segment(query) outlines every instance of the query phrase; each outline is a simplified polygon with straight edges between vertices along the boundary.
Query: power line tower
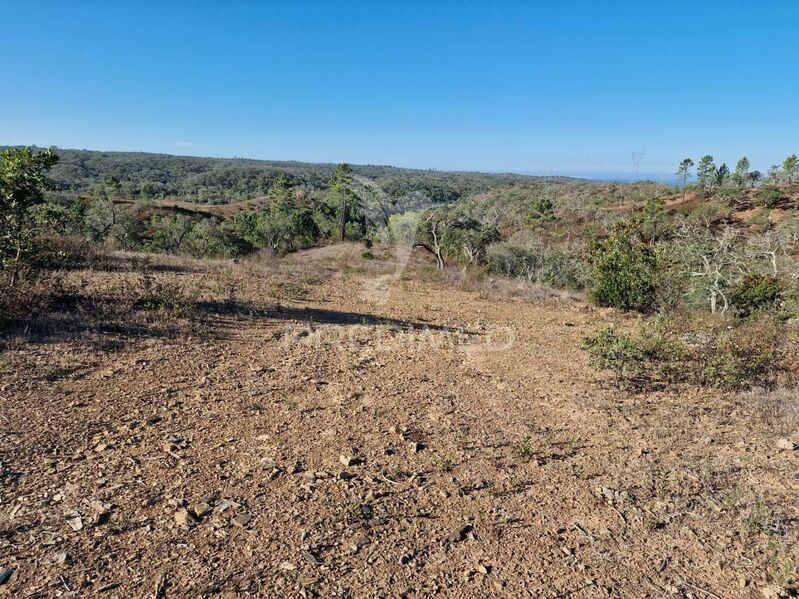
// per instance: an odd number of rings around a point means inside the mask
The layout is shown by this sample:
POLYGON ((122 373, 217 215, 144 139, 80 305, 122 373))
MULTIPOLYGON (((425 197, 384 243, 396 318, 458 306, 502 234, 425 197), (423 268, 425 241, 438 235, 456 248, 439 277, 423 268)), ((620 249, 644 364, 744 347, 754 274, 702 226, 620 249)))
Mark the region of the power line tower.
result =
POLYGON ((638 180, 639 178, 639 169, 641 161, 645 155, 645 151, 631 151, 631 155, 634 168, 635 179, 638 180))

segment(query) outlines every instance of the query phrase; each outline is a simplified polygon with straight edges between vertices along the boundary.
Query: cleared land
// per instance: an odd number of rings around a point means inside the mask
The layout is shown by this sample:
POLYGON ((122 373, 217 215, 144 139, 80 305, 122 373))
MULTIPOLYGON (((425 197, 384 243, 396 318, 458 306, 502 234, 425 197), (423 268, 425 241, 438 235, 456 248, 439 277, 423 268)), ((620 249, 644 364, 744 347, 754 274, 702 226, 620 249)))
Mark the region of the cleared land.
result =
POLYGON ((8 340, 0 373, 0 570, 14 569, 0 591, 14 597, 424 597, 434 595, 453 597, 759 597, 799 560, 796 541, 799 453, 777 447, 778 438, 791 434, 740 397, 687 387, 637 394, 620 392, 587 367, 583 336, 612 320, 626 327, 628 317, 591 307, 577 299, 528 290, 501 297, 439 280, 413 260, 414 277, 395 279, 391 255, 381 249, 376 260, 362 260, 358 247, 340 246, 300 254, 270 263, 235 264, 154 259, 146 283, 138 265, 69 274, 88 294, 122 286, 157 288, 115 324, 98 302, 76 322, 73 316, 41 324, 36 335, 8 340))

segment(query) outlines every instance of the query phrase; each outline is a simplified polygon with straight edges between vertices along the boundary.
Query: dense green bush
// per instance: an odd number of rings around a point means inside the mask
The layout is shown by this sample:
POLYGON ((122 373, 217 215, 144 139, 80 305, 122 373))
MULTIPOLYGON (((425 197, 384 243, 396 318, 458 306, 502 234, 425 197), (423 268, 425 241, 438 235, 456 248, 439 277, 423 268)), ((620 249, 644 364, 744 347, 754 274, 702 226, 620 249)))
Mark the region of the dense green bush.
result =
POLYGON ((785 285, 778 277, 771 275, 765 275, 749 274, 730 292, 730 300, 738 315, 746 318, 757 312, 764 311, 776 311, 781 307, 783 300, 783 294, 785 290, 785 285))
POLYGON ((593 269, 592 274, 592 285, 589 291, 590 298, 596 304, 647 313, 655 308, 656 255, 653 249, 642 242, 637 224, 625 222, 616 225, 608 237, 593 242, 590 247, 590 258, 593 269))
POLYGON ((764 186, 755 191, 755 197, 759 204, 769 208, 777 205, 784 195, 779 188, 772 186, 764 186))

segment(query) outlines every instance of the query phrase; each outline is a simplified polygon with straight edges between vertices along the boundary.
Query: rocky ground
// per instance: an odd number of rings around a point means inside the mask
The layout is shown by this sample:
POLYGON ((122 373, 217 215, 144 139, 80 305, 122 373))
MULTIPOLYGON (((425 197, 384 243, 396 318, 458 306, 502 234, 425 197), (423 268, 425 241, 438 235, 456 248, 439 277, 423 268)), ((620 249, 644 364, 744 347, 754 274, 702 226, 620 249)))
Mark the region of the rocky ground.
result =
MULTIPOLYGON (((255 597, 776 597, 788 594, 797 558, 799 453, 778 438, 796 439, 796 431, 778 430, 737 398, 691 387, 637 394, 618 391, 588 367, 581 339, 600 325, 627 318, 595 309, 578 300, 541 293, 531 298, 483 293, 436 280, 423 269, 394 279, 392 260, 362 260, 359 250, 318 250, 266 265, 155 264, 154 278, 200 289, 191 315, 166 313, 134 331, 51 327, 48 332, 7 339, 0 361, 0 596, 144 598, 255 597)), ((75 273, 95 285, 141 276, 133 271, 75 273)))

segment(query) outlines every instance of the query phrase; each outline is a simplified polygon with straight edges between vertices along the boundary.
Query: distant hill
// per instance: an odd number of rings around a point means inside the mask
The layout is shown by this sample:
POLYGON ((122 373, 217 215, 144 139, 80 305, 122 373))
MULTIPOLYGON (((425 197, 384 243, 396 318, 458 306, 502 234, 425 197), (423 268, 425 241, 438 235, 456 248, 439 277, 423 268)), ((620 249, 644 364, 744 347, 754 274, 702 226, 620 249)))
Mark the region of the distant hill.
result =
MULTIPOLYGON (((256 160, 240 158, 214 158, 133 152, 105 152, 84 150, 54 149, 61 159, 50 175, 58 187, 50 197, 63 200, 96 193, 100 189, 119 199, 170 200, 206 204, 222 204, 264 196, 277 175, 284 172, 309 193, 325 191, 336 164, 256 160)), ((423 193, 434 202, 449 202, 497 188, 520 184, 568 182, 576 180, 565 177, 540 177, 507 173, 501 174, 410 169, 379 165, 353 165, 353 172, 395 199, 411 192, 423 193)))

